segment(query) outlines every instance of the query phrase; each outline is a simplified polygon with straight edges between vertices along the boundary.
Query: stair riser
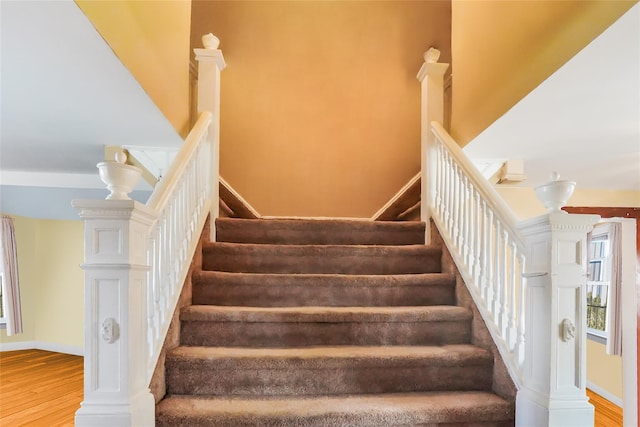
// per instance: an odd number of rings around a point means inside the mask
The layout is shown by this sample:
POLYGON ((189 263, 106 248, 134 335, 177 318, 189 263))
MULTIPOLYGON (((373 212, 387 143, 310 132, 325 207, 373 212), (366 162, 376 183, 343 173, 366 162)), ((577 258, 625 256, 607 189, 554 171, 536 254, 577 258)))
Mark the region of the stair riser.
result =
POLYGON ((185 363, 169 361, 167 371, 167 390, 169 394, 249 396, 320 395, 371 393, 390 393, 451 390, 483 390, 490 389, 492 381, 491 368, 487 366, 468 365, 458 366, 375 367, 323 368, 314 369, 290 367, 264 368, 247 368, 240 362, 235 368, 222 370, 211 370, 211 363, 185 363))
POLYGON ((440 250, 424 246, 420 247, 323 247, 251 246, 245 246, 230 244, 214 244, 205 248, 203 259, 203 269, 229 272, 295 274, 330 274, 377 275, 440 273, 440 250))
POLYGON ((368 286, 364 283, 360 286, 345 286, 326 284, 304 285, 277 284, 262 286, 258 283, 246 284, 200 281, 196 280, 193 286, 193 303, 205 305, 272 307, 321 306, 346 307, 350 306, 359 307, 451 305, 455 303, 454 286, 447 281, 441 284, 418 286, 368 286))
POLYGON ((272 220, 259 220, 251 221, 243 220, 223 219, 217 221, 216 240, 220 242, 268 244, 325 245, 405 245, 424 244, 424 223, 400 223, 352 221, 328 221, 272 220))
POLYGON ((181 321, 181 344, 189 346, 262 347, 297 347, 317 345, 443 345, 470 342, 470 321, 434 322, 377 322, 319 323, 266 322, 256 323, 192 321, 181 321))

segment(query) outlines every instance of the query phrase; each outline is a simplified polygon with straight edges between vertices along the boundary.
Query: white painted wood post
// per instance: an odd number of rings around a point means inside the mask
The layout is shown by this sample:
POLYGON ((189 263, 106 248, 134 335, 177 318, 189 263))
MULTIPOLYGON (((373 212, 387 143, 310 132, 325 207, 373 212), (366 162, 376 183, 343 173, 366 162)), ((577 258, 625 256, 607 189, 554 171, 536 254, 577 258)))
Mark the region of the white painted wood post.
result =
POLYGON ((211 34, 207 34, 202 38, 205 49, 194 49, 198 66, 197 112, 210 111, 212 115, 212 120, 209 128, 208 135, 211 142, 211 200, 210 223, 211 241, 215 241, 215 220, 219 215, 219 150, 220 128, 220 73, 226 66, 222 51, 218 49, 219 40, 211 34))
POLYGON ((443 125, 444 119, 444 75, 450 65, 446 63, 437 63, 441 52, 431 47, 424 55, 425 61, 416 77, 421 83, 421 169, 422 173, 421 180, 421 221, 426 222, 425 243, 429 244, 431 239, 429 222, 431 217, 430 209, 432 196, 430 188, 435 181, 435 167, 429 163, 431 156, 430 151, 434 146, 433 142, 435 138, 431 131, 431 123, 435 121, 443 125))
POLYGON ((74 200, 73 205, 79 212, 85 223, 85 261, 82 267, 85 272, 85 311, 84 326, 85 336, 84 359, 84 399, 75 417, 75 426, 108 427, 132 427, 153 426, 155 422, 155 403, 146 377, 148 353, 147 328, 147 275, 149 267, 147 257, 147 244, 149 229, 156 217, 154 210, 132 200, 74 200))
POLYGON ((559 427, 580 426, 592 426, 594 421, 594 411, 586 396, 586 312, 587 234, 600 217, 596 215, 571 215, 561 212, 552 212, 545 215, 524 221, 518 226, 524 238, 526 246, 526 263, 524 275, 527 279, 525 313, 527 350, 524 363, 523 386, 518 392, 516 400, 516 426, 555 426, 559 427))

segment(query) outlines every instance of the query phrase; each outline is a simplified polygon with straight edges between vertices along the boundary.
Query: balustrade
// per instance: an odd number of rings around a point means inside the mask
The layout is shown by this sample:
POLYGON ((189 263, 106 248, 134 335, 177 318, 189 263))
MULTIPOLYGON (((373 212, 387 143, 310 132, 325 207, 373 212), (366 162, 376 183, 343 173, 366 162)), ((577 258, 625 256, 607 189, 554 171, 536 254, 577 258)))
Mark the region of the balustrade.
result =
POLYGON ((85 322, 85 375, 84 400, 76 415, 76 426, 139 427, 155 425, 155 401, 148 388, 207 217, 211 219, 211 238, 215 239, 215 221, 218 211, 220 72, 225 66, 221 52, 208 34, 205 38, 207 49, 194 49, 199 63, 198 104, 199 117, 177 155, 168 172, 157 185, 145 205, 119 195, 120 200, 76 200, 72 203, 78 210, 85 223, 85 322))
POLYGON ((444 77, 448 64, 439 64, 432 48, 417 77, 422 83, 422 185, 421 218, 425 221, 433 220, 478 308, 518 390, 516 412, 518 425, 580 426, 593 424, 593 408, 587 402, 585 391, 585 324, 586 236, 599 217, 591 215, 569 215, 559 212, 560 203, 543 201, 550 207, 548 214, 519 223, 510 209, 477 170, 442 126, 444 77), (574 325, 577 331, 575 338, 566 339, 560 335, 561 325, 574 325))

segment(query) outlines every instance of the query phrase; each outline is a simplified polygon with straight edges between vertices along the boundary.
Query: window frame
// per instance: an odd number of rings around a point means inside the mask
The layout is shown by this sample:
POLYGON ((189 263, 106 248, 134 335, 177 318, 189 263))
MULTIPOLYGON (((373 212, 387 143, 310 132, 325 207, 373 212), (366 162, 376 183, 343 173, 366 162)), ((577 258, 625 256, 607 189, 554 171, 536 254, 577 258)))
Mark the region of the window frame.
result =
MULTIPOLYGON (((600 223, 595 227, 591 233, 591 239, 589 248, 587 248, 587 277, 586 286, 606 286, 606 303, 604 312, 605 322, 605 330, 593 329, 586 325, 587 338, 599 343, 606 345, 609 334, 609 325, 607 321, 609 305, 611 280, 611 257, 610 234, 610 226, 606 223, 600 223), (593 239, 606 235, 606 238, 603 249, 604 253, 597 256, 592 256, 592 251, 593 239), (591 268, 591 263, 599 263, 599 280, 590 280, 592 271, 591 268)), ((585 299, 589 293, 585 292, 585 299)))

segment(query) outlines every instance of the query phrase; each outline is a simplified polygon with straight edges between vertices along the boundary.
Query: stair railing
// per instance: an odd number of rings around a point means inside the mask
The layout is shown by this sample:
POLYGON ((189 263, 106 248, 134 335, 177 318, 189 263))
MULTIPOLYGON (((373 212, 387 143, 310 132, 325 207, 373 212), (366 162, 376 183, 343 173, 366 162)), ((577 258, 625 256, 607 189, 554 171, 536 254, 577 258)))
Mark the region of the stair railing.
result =
POLYGON ((158 184, 146 204, 150 208, 156 213, 157 217, 149 232, 147 248, 149 271, 146 293, 147 309, 147 342, 148 346, 147 383, 150 381, 162 347, 201 233, 212 204, 210 176, 212 143, 208 137, 209 127, 212 121, 211 112, 202 112, 165 177, 158 184))
POLYGON ((73 204, 85 222, 85 298, 84 399, 75 419, 76 426, 155 426, 155 401, 149 386, 185 280, 207 217, 211 218, 211 239, 215 241, 215 220, 218 214, 220 72, 226 65, 214 35, 203 36, 206 49, 194 49, 199 66, 198 97, 198 119, 164 178, 158 183, 145 205, 121 195, 113 200, 74 200, 73 204))
MULTIPOLYGON (((596 215, 569 215, 561 211, 557 200, 549 204, 547 214, 518 223, 509 207, 469 160, 455 141, 442 126, 444 115, 444 76, 449 66, 438 62, 439 52, 431 48, 425 55, 425 61, 418 75, 422 85, 422 172, 421 217, 424 222, 433 221, 449 251, 477 307, 518 390, 516 398, 516 424, 520 426, 576 426, 593 425, 593 408, 586 397, 586 283, 587 253, 586 236, 600 217, 596 215)), ((431 235, 427 234, 425 242, 430 243, 431 235)), ((547 184, 551 187, 562 182, 547 184)))

